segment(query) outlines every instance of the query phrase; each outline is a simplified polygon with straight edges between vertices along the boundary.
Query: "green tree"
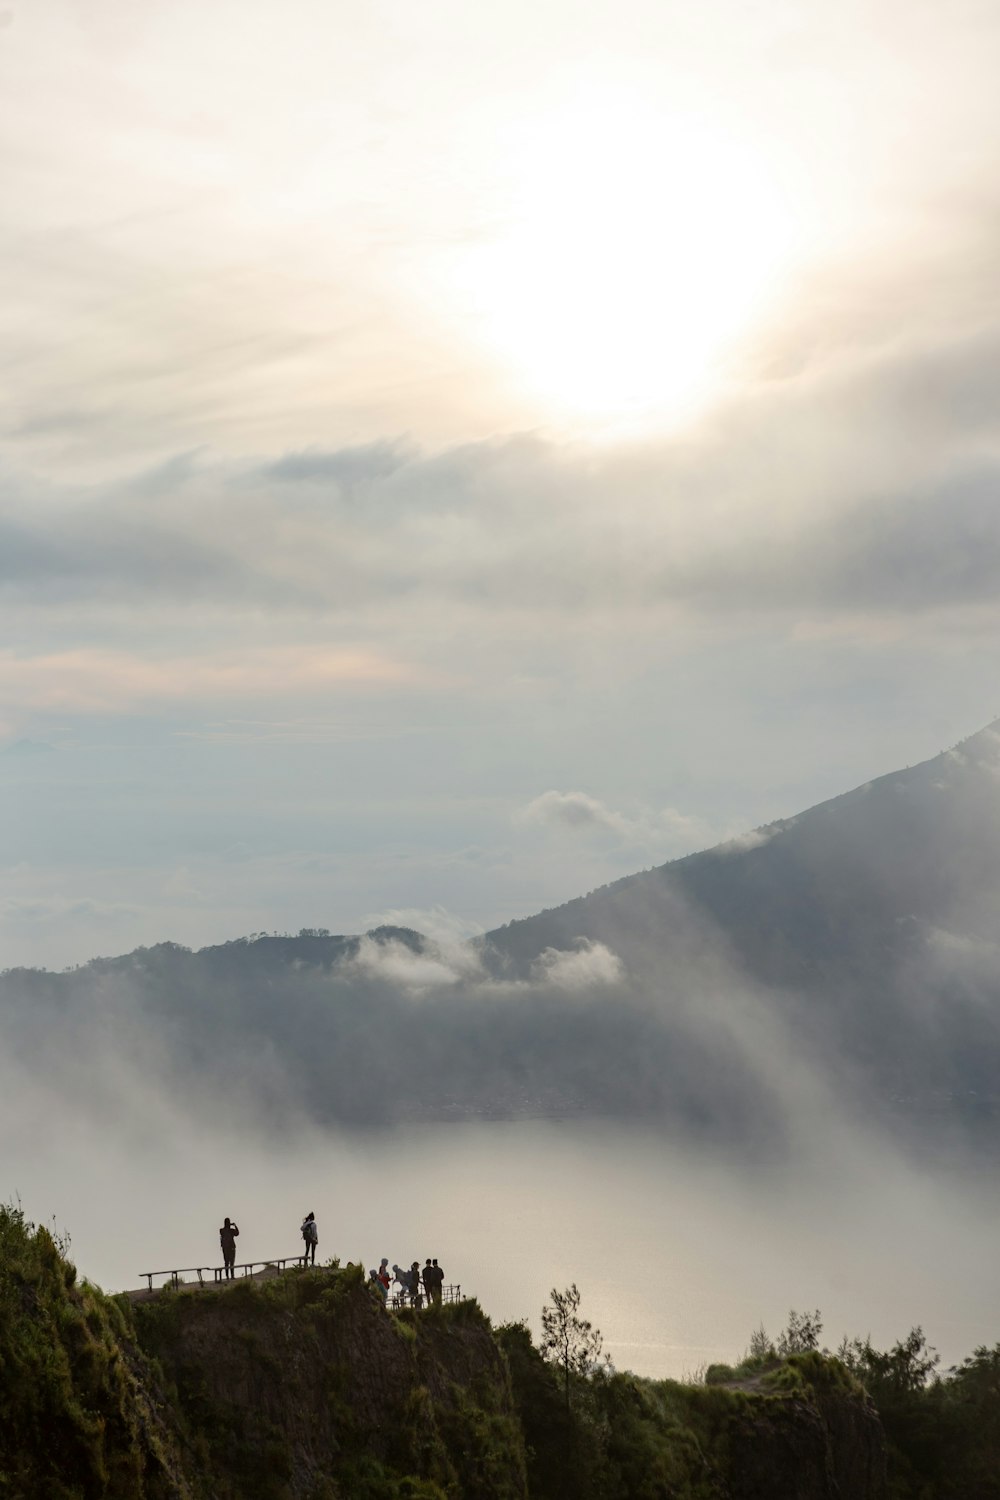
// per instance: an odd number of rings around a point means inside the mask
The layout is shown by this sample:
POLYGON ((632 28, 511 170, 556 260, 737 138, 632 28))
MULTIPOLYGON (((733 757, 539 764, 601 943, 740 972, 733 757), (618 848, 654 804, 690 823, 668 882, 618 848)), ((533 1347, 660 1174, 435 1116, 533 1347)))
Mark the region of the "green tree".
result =
POLYGON ((791 1355, 807 1353, 818 1350, 823 1326, 821 1313, 818 1309, 811 1313, 799 1313, 793 1309, 790 1313, 787 1328, 779 1334, 776 1347, 778 1355, 785 1357, 791 1355))
POLYGON ((572 1375, 583 1377, 590 1373, 601 1359, 603 1340, 600 1331, 593 1328, 592 1324, 579 1316, 581 1296, 575 1283, 561 1293, 554 1287, 551 1292, 552 1306, 543 1306, 541 1351, 545 1359, 562 1368, 566 1406, 570 1405, 570 1383, 572 1375))

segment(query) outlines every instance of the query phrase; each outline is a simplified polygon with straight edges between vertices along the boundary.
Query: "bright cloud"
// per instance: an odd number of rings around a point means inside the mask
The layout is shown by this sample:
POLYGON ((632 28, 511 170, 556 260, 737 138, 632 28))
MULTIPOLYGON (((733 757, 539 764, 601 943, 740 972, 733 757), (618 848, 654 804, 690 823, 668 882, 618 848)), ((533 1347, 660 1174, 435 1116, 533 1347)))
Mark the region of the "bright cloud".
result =
POLYGON ((613 986, 623 982, 625 971, 622 962, 605 944, 581 938, 573 949, 566 950, 546 948, 532 967, 532 979, 565 991, 585 990, 597 986, 613 986))
POLYGON ((419 994, 429 989, 456 984, 462 976, 460 971, 452 968, 443 956, 434 951, 415 951, 400 941, 378 942, 370 937, 363 937, 354 964, 359 972, 370 978, 377 978, 396 986, 410 994, 419 994))

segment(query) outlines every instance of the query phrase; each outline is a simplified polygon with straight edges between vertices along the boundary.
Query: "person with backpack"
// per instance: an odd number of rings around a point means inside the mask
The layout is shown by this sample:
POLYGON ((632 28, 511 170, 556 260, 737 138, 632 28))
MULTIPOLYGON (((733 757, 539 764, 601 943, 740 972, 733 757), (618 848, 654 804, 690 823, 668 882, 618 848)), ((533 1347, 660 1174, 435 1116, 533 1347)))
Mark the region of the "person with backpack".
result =
POLYGON ((301 1232, 304 1243, 303 1266, 315 1265, 316 1248, 318 1244, 318 1228, 314 1213, 310 1210, 301 1226, 301 1232))
POLYGON ((234 1270, 235 1254, 235 1239, 240 1233, 238 1226, 226 1216, 219 1232, 224 1264, 224 1279, 233 1279, 235 1274, 234 1270))
POLYGON ((369 1282, 376 1292, 380 1299, 384 1306, 387 1300, 387 1288, 384 1283, 378 1272, 374 1268, 369 1271, 369 1282))

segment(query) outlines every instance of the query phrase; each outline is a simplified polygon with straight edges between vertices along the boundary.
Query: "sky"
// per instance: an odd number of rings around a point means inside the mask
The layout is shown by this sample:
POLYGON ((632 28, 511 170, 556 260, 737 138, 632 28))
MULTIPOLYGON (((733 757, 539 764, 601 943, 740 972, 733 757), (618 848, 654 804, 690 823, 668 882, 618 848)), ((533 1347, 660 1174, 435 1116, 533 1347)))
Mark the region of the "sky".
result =
POLYGON ((385 919, 479 931, 762 824, 951 745, 1000 714, 1000 530, 996 396, 1000 371, 1000 11, 981 0, 812 0, 451 3, 186 0, 0 0, 0 964, 57 967, 167 939, 196 946, 260 930, 359 930, 385 919))

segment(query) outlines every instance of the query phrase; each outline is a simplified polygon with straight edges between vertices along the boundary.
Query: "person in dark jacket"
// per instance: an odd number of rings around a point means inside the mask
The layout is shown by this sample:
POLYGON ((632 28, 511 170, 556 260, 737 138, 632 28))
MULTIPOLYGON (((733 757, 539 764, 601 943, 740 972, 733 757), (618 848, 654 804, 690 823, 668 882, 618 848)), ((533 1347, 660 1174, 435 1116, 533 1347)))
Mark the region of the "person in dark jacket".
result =
POLYGON ((235 1245, 235 1240, 240 1232, 238 1227, 227 1215, 219 1232, 224 1264, 224 1279, 234 1279, 235 1245))
POLYGON ((429 1305, 433 1295, 434 1282, 434 1274, 431 1259, 427 1258, 421 1274, 425 1301, 429 1305))
POLYGON ((439 1304, 442 1302, 442 1295, 444 1280, 444 1272, 438 1265, 438 1260, 434 1258, 432 1264, 433 1277, 432 1294, 433 1300, 439 1304))

